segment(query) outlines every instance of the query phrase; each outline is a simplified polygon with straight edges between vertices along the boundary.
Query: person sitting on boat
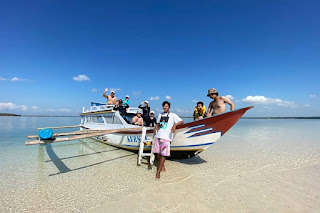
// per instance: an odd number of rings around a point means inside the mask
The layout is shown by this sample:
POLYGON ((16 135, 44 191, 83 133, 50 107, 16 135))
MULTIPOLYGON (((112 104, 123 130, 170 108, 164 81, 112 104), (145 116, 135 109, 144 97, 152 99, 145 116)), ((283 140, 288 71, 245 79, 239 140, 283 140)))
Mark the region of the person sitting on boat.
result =
POLYGON ((164 101, 162 104, 163 109, 163 113, 160 113, 157 120, 157 124, 154 129, 155 135, 155 136, 152 153, 157 153, 157 156, 160 162, 159 161, 159 166, 157 170, 156 177, 156 178, 160 178, 160 173, 165 170, 164 164, 165 160, 165 157, 170 156, 170 144, 173 138, 173 133, 175 132, 176 126, 177 126, 183 123, 182 119, 177 115, 175 113, 169 112, 170 107, 170 103, 168 101, 164 101))
POLYGON ((201 102, 198 102, 196 107, 195 107, 193 115, 194 119, 195 120, 199 120, 204 118, 205 116, 206 118, 206 108, 203 103, 204 102, 199 101, 201 102))
POLYGON ((154 117, 155 113, 154 111, 151 111, 150 114, 149 118, 148 116, 148 121, 146 125, 147 126, 149 126, 154 127, 155 126, 157 122, 155 116, 154 117))
POLYGON ((142 126, 144 126, 144 122, 142 117, 141 114, 142 114, 140 109, 139 111, 138 109, 137 115, 136 113, 136 117, 135 115, 132 120, 132 124, 142 126))
POLYGON ((148 101, 145 101, 143 102, 137 107, 143 110, 143 114, 142 117, 146 124, 149 117, 150 109, 150 107, 148 105, 148 101), (143 103, 144 105, 142 108, 143 103))
POLYGON ((215 88, 211 88, 213 89, 209 89, 208 92, 207 96, 214 100, 211 102, 210 102, 207 113, 207 117, 218 114, 223 113, 226 111, 226 103, 230 105, 230 111, 234 110, 235 106, 233 102, 228 98, 224 96, 219 96, 219 94, 215 88), (212 110, 212 114, 211 112, 212 110))
POLYGON ((117 101, 117 98, 115 96, 115 91, 111 91, 110 95, 106 95, 106 93, 108 90, 108 88, 106 88, 103 94, 103 97, 107 98, 108 102, 107 100, 107 105, 116 105, 117 101))
POLYGON ((129 123, 128 120, 127 112, 129 107, 129 105, 123 105, 123 101, 121 99, 117 102, 120 103, 113 107, 114 110, 118 110, 120 114, 124 119, 127 123, 129 123))
POLYGON ((129 105, 129 95, 127 95, 126 95, 124 100, 123 98, 123 104, 124 106, 129 105))

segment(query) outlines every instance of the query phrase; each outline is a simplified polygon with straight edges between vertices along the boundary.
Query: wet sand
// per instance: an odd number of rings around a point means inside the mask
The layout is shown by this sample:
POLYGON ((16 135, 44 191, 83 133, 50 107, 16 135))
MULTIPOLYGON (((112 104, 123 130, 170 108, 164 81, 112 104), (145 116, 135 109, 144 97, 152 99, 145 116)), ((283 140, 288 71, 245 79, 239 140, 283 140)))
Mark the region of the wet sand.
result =
POLYGON ((266 127, 254 124, 254 126, 240 125, 236 126, 217 142, 198 156, 190 159, 165 161, 167 172, 161 174, 161 180, 155 180, 155 168, 149 171, 147 165, 136 166, 137 155, 131 152, 108 146, 92 140, 87 140, 28 148, 29 152, 22 151, 17 153, 20 158, 10 158, 10 153, 5 158, 0 170, 1 185, 0 212, 319 212, 320 206, 320 143, 318 135, 311 129, 302 134, 297 131, 300 127, 295 125, 283 127, 271 125, 266 127), (10 159, 10 169, 4 165, 9 163, 5 161, 10 159))

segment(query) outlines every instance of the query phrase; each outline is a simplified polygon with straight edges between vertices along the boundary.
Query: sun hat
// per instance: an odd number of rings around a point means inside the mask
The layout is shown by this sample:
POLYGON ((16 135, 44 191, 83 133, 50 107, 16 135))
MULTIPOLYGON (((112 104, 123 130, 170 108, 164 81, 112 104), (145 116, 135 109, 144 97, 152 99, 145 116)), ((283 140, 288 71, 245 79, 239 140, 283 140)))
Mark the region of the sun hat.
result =
POLYGON ((218 93, 216 89, 214 88, 212 88, 208 90, 208 93, 207 95, 209 98, 210 94, 218 93))
POLYGON ((155 112, 153 111, 151 111, 150 114, 155 114, 155 112))
POLYGON ((129 98, 129 95, 126 95, 125 98, 129 98))
POLYGON ((110 92, 115 94, 115 91, 112 91, 110 92))
POLYGON ((148 104, 150 102, 147 101, 143 101, 148 104))

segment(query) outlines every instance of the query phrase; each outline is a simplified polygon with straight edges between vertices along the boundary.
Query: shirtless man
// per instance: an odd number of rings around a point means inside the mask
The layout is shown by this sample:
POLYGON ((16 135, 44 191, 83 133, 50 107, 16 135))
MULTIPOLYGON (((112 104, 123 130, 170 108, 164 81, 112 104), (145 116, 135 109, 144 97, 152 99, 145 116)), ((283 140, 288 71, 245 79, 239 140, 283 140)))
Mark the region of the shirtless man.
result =
POLYGON ((132 120, 132 124, 142 126, 144 126, 144 122, 142 117, 141 116, 141 111, 139 110, 136 115, 137 116, 134 116, 132 120))
POLYGON ((211 88, 213 89, 209 89, 208 92, 207 96, 214 100, 211 102, 210 102, 207 113, 207 117, 209 117, 216 114, 224 113, 226 110, 226 103, 230 105, 230 111, 234 110, 234 103, 228 98, 224 96, 220 96, 215 88, 211 88), (211 112, 212 110, 212 114, 211 112))
POLYGON ((107 100, 107 105, 116 105, 117 103, 117 98, 113 95, 115 95, 115 92, 113 91, 111 91, 110 95, 106 95, 106 93, 108 90, 108 88, 106 88, 103 94, 103 97, 107 98, 108 102, 107 100))

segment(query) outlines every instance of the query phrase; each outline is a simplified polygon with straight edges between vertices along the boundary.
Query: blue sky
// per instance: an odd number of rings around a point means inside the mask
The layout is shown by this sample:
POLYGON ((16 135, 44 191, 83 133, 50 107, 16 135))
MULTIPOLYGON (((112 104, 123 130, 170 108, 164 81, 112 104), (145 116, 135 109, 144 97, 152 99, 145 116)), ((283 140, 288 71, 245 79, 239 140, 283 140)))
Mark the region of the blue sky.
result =
POLYGON ((237 108, 253 105, 256 107, 245 115, 250 116, 320 116, 320 23, 320 1, 305 1, 279 0, 261 1, 231 1, 210 1, 9 1, 0 3, 0 112, 10 112, 23 114, 78 115, 83 106, 89 106, 90 101, 105 102, 102 93, 106 87, 116 89, 116 97, 121 98, 128 94, 131 99, 131 106, 137 107, 142 100, 149 100, 152 110, 161 109, 161 102, 168 99, 172 102, 172 110, 183 116, 191 115, 196 101, 201 100, 208 106, 210 99, 206 97, 207 89, 215 87, 221 95, 229 95, 237 108), (87 76, 79 81, 79 75, 87 76))

